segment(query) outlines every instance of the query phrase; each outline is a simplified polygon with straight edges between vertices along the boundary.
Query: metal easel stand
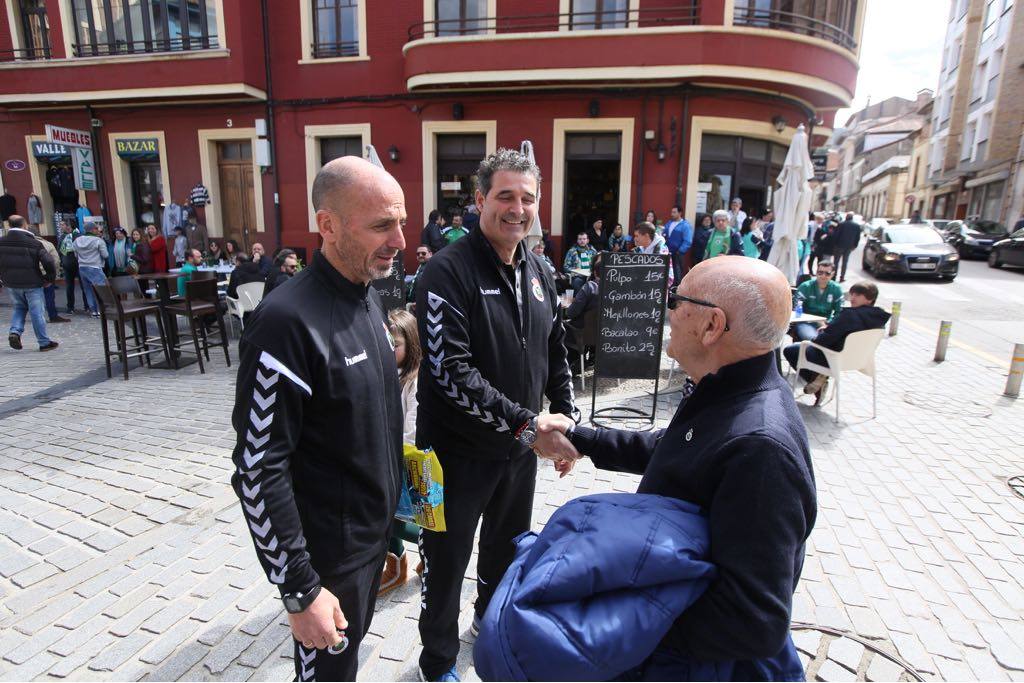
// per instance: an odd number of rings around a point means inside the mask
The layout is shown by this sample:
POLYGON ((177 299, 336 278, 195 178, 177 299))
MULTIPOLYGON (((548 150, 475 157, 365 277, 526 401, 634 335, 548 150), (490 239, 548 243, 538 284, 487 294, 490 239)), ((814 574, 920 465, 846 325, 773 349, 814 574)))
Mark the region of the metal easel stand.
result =
POLYGON ((622 423, 628 421, 643 421, 647 422, 633 431, 649 431, 654 428, 657 416, 660 375, 660 370, 654 380, 654 390, 650 412, 628 406, 608 406, 598 410, 596 406, 596 396, 599 377, 595 371, 592 381, 592 400, 590 424, 605 428, 623 428, 622 423))

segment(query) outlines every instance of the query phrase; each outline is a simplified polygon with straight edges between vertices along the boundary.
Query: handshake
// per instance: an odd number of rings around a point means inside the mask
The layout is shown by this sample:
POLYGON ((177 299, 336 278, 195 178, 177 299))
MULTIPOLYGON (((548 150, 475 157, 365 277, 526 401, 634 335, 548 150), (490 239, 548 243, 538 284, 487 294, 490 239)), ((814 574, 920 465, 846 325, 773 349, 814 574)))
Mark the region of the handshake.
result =
POLYGON ((566 436, 567 431, 575 427, 573 420, 561 414, 542 414, 537 417, 537 438, 532 448, 539 457, 552 461, 561 478, 567 475, 573 468, 576 461, 582 457, 566 436))

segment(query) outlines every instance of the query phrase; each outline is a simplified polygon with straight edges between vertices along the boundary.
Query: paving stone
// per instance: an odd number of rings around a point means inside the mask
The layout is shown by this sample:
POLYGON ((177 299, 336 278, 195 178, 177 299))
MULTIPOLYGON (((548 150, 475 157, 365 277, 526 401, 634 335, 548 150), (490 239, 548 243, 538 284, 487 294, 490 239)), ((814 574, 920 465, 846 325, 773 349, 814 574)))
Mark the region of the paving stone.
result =
POLYGON ((866 671, 866 680, 871 682, 880 683, 900 680, 900 677, 904 670, 903 666, 885 657, 876 654, 872 659, 866 671))
POLYGON ((97 615, 76 629, 66 631, 53 643, 48 647, 49 651, 62 657, 69 656, 84 646, 92 639, 100 634, 106 633, 107 629, 113 620, 102 615, 97 615))
POLYGON ((27 588, 56 574, 60 571, 56 566, 46 563, 37 563, 32 566, 14 575, 10 580, 20 588, 27 588))
POLYGON ((88 669, 95 671, 113 671, 126 662, 150 642, 150 636, 143 633, 135 633, 126 637, 115 640, 112 644, 101 652, 89 662, 88 669))
POLYGON ((121 521, 114 525, 115 529, 129 536, 136 536, 149 530, 154 528, 155 524, 147 519, 135 515, 121 521))
POLYGON ((58 659, 47 653, 43 652, 36 655, 26 662, 0 675, 0 681, 25 681, 34 679, 42 674, 56 663, 58 659))
POLYGON ((142 653, 139 658, 143 662, 153 665, 157 665, 161 663, 176 650, 179 646, 193 638, 200 626, 197 622, 190 620, 183 620, 165 632, 156 640, 154 644, 142 653))
POLYGON ((240 656, 238 660, 241 664, 255 668, 260 667, 275 650, 279 648, 286 642, 291 643, 291 632, 285 627, 275 625, 265 629, 262 633, 240 656))
POLYGON ((40 563, 40 559, 23 550, 11 548, 2 548, 0 551, 0 575, 9 578, 14 575, 40 563))
POLYGON ((3 658, 16 665, 23 664, 46 650, 64 635, 68 631, 53 626, 49 626, 29 637, 14 648, 5 653, 3 658))
POLYGON ((111 634, 101 633, 68 655, 60 658, 46 673, 50 676, 61 678, 65 678, 72 675, 76 670, 85 665, 102 650, 110 646, 115 639, 111 634))
MULTIPOLYGON (((128 613, 117 619, 110 629, 111 633, 117 636, 124 637, 134 632, 152 616, 164 608, 167 602, 153 596, 145 599, 128 613)), ((126 596, 125 600, 134 595, 126 596)))
POLYGON ((158 612, 148 619, 140 626, 145 630, 157 634, 164 632, 189 615, 198 605, 197 601, 186 598, 178 598, 164 603, 160 603, 161 607, 158 612))
POLYGON ((842 665, 853 672, 857 672, 865 650, 864 646, 856 641, 845 638, 837 638, 830 643, 828 648, 827 655, 828 659, 832 660, 842 665))
POLYGON ((192 614, 192 618, 202 622, 209 622, 223 611, 229 608, 235 611, 233 607, 234 602, 238 597, 240 592, 230 589, 225 589, 224 591, 207 600, 192 614))
POLYGON ((129 538, 124 535, 115 531, 109 530, 101 530, 84 541, 86 545, 100 552, 106 552, 114 549, 126 542, 129 538))
POLYGON ((210 654, 204 661, 204 666, 210 673, 217 674, 224 672, 237 657, 256 640, 248 634, 237 632, 231 634, 211 650, 210 654))
POLYGON ((108 570, 78 585, 75 589, 76 593, 86 598, 90 598, 105 591, 112 585, 131 574, 131 570, 126 567, 120 566, 108 570))
POLYGON ((190 643, 173 654, 162 664, 150 673, 149 679, 156 681, 172 681, 180 678, 196 664, 203 660, 209 651, 207 647, 199 643, 190 643))
MULTIPOLYGON (((122 597, 134 590, 147 583, 159 572, 160 568, 154 565, 148 565, 134 571, 129 570, 126 575, 110 585, 108 589, 115 595, 122 597)), ((159 586, 155 589, 159 590, 159 586)))
POLYGON ((976 625, 982 636, 990 646, 992 654, 1000 665, 1009 669, 1024 671, 1024 646, 1019 641, 1015 642, 1010 638, 1002 627, 996 624, 982 622, 976 625))
POLYGON ((66 572, 78 566, 91 559, 93 556, 78 547, 69 545, 47 556, 46 561, 56 566, 62 571, 66 572))

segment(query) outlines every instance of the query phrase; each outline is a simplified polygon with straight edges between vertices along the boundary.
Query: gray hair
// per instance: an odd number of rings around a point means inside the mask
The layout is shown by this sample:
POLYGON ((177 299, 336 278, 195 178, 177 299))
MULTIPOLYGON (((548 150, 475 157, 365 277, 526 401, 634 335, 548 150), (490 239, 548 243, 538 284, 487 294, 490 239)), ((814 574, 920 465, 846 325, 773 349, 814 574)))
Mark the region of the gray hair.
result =
POLYGON ((760 287, 755 282, 744 279, 721 277, 712 277, 701 280, 702 293, 706 299, 719 305, 726 305, 734 318, 728 322, 731 328, 745 343, 758 348, 777 348, 789 327, 788 319, 780 326, 773 319, 760 287))
POLYGON ((487 196, 492 186, 493 175, 499 171, 509 171, 533 176, 537 185, 537 198, 540 198, 541 173, 539 167, 525 155, 518 151, 504 148, 500 148, 495 152, 489 155, 480 162, 477 171, 477 186, 482 195, 487 196))
POLYGON ((712 215, 712 220, 716 222, 719 218, 723 218, 727 220, 730 218, 728 211, 720 209, 715 211, 712 215))

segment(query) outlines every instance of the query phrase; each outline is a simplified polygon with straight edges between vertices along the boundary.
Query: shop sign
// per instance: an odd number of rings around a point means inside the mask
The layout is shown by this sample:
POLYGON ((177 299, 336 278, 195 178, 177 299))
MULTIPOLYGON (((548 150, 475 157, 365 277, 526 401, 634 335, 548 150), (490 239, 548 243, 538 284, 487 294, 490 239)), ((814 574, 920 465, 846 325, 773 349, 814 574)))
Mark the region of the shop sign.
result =
POLYGON ((4 167, 8 170, 14 172, 23 171, 26 167, 26 162, 22 160, 18 159, 10 159, 4 162, 4 167))
POLYGON ((442 192, 456 191, 456 192, 461 190, 462 186, 461 182, 455 181, 453 182, 441 182, 441 188, 442 192))
POLYGON ((45 127, 48 142, 59 143, 72 147, 91 148, 92 144, 91 136, 89 132, 55 126, 48 124, 45 127))
POLYGON ((70 152, 66 146, 62 144, 49 142, 32 142, 33 156, 45 159, 56 157, 66 157, 70 156, 70 152))
POLYGON ((88 191, 97 191, 97 183, 95 163, 92 150, 84 148, 74 148, 73 161, 73 165, 75 184, 76 189, 88 191))
POLYGON ((697 198, 696 202, 695 211, 697 214, 706 213, 707 211, 707 205, 708 193, 703 191, 697 193, 697 198))
POLYGON ((128 138, 126 139, 115 139, 115 145, 118 156, 128 159, 159 156, 158 138, 128 138))

